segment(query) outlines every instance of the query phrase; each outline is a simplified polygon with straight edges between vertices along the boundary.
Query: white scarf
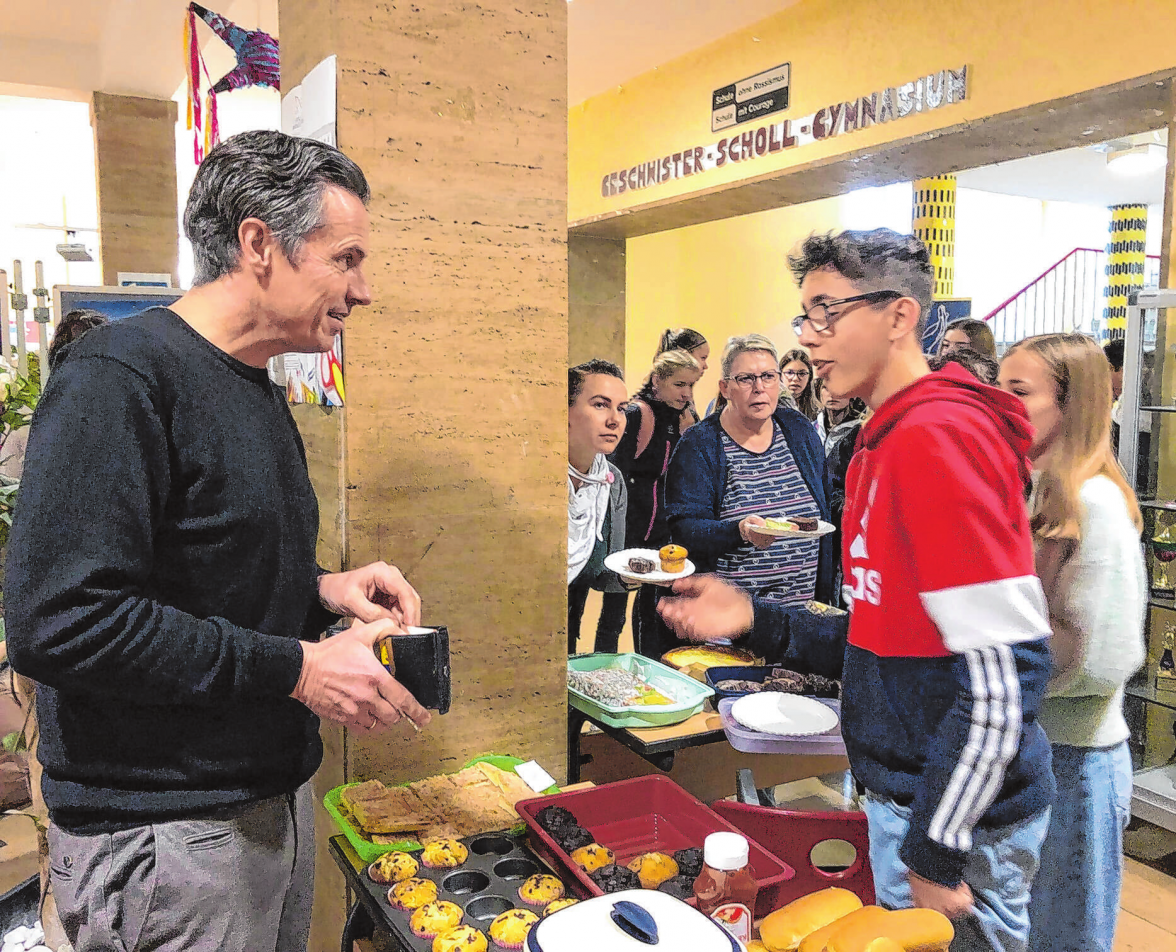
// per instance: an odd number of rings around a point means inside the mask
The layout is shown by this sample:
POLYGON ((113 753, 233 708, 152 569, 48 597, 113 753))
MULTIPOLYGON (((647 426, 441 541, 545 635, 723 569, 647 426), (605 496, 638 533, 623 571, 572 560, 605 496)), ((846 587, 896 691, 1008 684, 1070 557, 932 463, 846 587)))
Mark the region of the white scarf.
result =
POLYGON ((569 464, 568 469, 568 585, 572 583, 588 563, 596 543, 603 539, 602 531, 610 500, 610 485, 614 479, 604 454, 597 454, 588 474, 581 473, 569 464), (583 486, 577 491, 572 477, 583 482, 583 486))

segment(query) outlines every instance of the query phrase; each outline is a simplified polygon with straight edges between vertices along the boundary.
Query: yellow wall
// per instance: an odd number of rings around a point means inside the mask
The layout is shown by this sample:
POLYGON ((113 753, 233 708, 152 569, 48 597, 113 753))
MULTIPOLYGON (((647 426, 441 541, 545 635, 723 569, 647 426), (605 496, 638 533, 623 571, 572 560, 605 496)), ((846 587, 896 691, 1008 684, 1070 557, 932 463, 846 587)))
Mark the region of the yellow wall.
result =
POLYGON ((632 392, 636 392, 649 370, 659 337, 666 327, 691 326, 705 335, 711 345, 710 367, 695 391, 695 401, 701 412, 716 394, 721 350, 728 336, 756 332, 770 337, 782 353, 796 344, 788 322, 801 311, 799 294, 787 266, 786 255, 812 231, 826 231, 843 227, 844 199, 834 198, 631 239, 627 243, 627 276, 626 379, 632 392))
POLYGON ((876 145, 1176 67, 1176 45, 1138 40, 1140 36, 1164 37, 1176 34, 1176 5, 1169 0, 1038 0, 1031 4, 1018 0, 944 0, 930 7, 921 0, 892 0, 884 5, 869 0, 802 0, 776 16, 703 47, 572 108, 569 113, 569 220, 574 222, 868 148, 876 145), (615 171, 786 118, 794 120, 836 102, 861 96, 924 74, 967 64, 969 71, 969 101, 742 162, 607 199, 601 196, 601 177, 615 171), (716 133, 710 131, 711 91, 784 62, 792 64, 791 105, 787 111, 716 133))

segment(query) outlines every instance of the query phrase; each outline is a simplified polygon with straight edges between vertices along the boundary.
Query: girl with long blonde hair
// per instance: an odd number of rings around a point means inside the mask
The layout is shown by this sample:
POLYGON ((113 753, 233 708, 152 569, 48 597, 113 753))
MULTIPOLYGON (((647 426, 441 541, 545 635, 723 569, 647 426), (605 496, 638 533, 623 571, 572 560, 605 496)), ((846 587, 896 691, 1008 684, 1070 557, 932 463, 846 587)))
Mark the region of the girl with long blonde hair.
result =
POLYGON ((1022 399, 1035 433, 1030 453, 1034 466, 1033 490, 1029 500, 1039 573, 1050 609, 1052 674, 1039 717, 1052 746, 1057 795, 1030 900, 1030 952, 1104 950, 1112 948, 1119 903, 1123 832, 1129 818, 1133 771, 1126 741, 1130 733, 1122 712, 1124 685, 1144 660, 1143 630, 1147 585, 1140 541, 1142 522, 1138 503, 1113 454, 1110 441, 1112 395, 1109 364, 1096 342, 1080 334, 1052 334, 1028 338, 1012 347, 1001 362, 1000 386, 1022 399))

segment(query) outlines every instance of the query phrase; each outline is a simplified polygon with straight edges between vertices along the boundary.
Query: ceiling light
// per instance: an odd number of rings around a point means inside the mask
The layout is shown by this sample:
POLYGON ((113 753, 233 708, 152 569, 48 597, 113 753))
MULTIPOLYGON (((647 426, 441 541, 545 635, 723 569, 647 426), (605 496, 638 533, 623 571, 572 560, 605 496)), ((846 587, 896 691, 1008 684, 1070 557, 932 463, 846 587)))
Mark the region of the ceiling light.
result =
POLYGON ((1166 165, 1167 157, 1165 147, 1153 142, 1109 152, 1107 156, 1108 169, 1117 175, 1128 176, 1136 176, 1161 169, 1166 165))

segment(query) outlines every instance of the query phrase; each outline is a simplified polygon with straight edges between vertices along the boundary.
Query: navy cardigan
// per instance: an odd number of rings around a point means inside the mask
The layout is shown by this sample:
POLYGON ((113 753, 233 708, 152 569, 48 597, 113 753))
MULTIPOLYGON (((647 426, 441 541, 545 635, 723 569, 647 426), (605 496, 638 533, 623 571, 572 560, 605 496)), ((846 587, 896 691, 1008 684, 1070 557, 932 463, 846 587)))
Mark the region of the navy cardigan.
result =
MULTIPOLYGON (((672 540, 687 548, 698 572, 714 572, 719 557, 744 545, 737 522, 719 519, 728 466, 718 413, 702 420, 683 434, 671 460, 666 487, 666 508, 672 540)), ((806 654, 814 672, 838 675, 846 628, 844 615, 831 625, 803 610, 765 604, 756 599, 756 624, 747 641, 747 646, 772 661, 791 659, 803 662, 806 654)), ((774 414, 803 478, 818 507, 821 519, 829 522, 831 489, 823 445, 811 421, 795 410, 782 406, 774 414)), ((833 605, 834 558, 832 535, 820 539, 815 600, 833 605)))

